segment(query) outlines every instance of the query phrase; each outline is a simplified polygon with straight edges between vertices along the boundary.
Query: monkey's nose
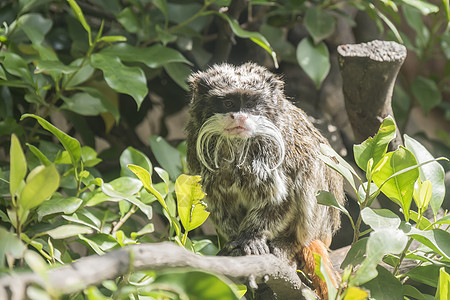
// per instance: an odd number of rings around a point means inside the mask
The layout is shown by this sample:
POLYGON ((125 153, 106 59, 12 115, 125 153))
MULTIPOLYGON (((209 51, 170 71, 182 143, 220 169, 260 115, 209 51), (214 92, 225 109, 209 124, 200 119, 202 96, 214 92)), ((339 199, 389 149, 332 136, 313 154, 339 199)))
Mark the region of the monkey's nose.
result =
POLYGON ((231 119, 235 119, 237 122, 244 123, 248 118, 249 117, 245 114, 239 113, 234 113, 230 114, 231 119))

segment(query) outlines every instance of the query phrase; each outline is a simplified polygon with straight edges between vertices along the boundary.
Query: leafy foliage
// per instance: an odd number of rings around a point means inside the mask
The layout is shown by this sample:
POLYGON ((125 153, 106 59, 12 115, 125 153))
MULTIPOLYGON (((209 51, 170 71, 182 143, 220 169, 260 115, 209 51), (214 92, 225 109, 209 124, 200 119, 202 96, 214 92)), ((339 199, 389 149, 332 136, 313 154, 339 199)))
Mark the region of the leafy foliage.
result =
MULTIPOLYGON (((442 176, 444 172, 437 160, 447 160, 446 158, 434 158, 419 142, 405 135, 406 148, 401 146, 395 151, 387 152, 387 146, 391 140, 395 138, 396 126, 393 118, 389 117, 384 120, 375 136, 354 147, 355 160, 360 168, 366 172, 364 180, 328 146, 322 144, 322 160, 332 168, 340 173, 354 186, 353 175, 359 183, 358 193, 354 192, 361 210, 358 218, 355 222, 345 208, 339 205, 332 194, 321 190, 316 196, 320 204, 331 206, 340 210, 349 217, 354 230, 353 243, 341 267, 346 268, 339 291, 329 285, 334 294, 341 293, 338 297, 345 299, 356 289, 362 287, 370 291, 370 296, 377 299, 390 290, 389 295, 395 299, 411 296, 412 292, 416 298, 425 299, 430 296, 411 286, 407 279, 410 278, 420 283, 437 288, 437 278, 429 281, 428 268, 441 268, 440 279, 448 286, 447 273, 449 267, 450 235, 448 231, 449 215, 437 216, 442 200, 435 200, 440 204, 433 208, 434 222, 425 218, 424 213, 428 207, 434 190, 439 194, 445 188, 442 176), (372 202, 381 192, 399 206, 403 219, 390 210, 369 208, 372 202), (405 273, 400 273, 400 267, 406 258, 418 263, 415 268, 405 273), (424 176, 424 169, 433 168, 433 183, 424 176), (367 231, 359 232, 362 221, 371 228, 367 231), (412 240, 421 243, 420 247, 411 249, 412 240), (386 263, 392 267, 392 272, 386 269, 382 262, 386 263), (414 198, 417 208, 413 209, 411 205, 414 198)), ((435 293, 437 299, 445 298, 448 290, 439 286, 435 293)))

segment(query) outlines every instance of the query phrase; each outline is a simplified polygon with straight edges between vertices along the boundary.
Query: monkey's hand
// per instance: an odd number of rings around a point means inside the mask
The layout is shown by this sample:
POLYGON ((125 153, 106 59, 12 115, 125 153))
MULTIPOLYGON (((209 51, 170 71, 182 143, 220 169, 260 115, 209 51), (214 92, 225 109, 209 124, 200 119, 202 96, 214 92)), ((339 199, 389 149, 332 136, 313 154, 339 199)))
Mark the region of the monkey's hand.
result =
POLYGON ((255 255, 259 255, 268 254, 271 252, 268 245, 266 236, 257 236, 259 237, 251 236, 246 236, 242 235, 234 240, 229 242, 221 249, 217 255, 224 256, 232 256, 255 255))

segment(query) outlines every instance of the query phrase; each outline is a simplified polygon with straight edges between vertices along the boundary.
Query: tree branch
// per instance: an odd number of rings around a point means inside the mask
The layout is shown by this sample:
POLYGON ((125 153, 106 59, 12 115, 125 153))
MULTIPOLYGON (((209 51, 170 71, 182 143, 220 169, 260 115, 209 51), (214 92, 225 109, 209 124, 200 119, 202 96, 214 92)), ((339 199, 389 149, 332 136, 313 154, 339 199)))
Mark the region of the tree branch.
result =
MULTIPOLYGON (((391 105, 391 101, 393 90, 398 72, 406 57, 406 48, 402 45, 393 42, 376 40, 371 42, 351 45, 342 45, 338 47, 339 61, 343 82, 343 90, 346 108, 350 122, 352 126, 356 142, 361 142, 370 136, 375 135, 382 121, 386 116, 390 115, 394 117, 391 105)), ((397 149, 398 145, 403 145, 400 133, 397 128, 397 136, 391 144, 391 150, 397 149)))
POLYGON ((106 280, 116 278, 131 271, 148 270, 160 270, 164 269, 188 267, 223 275, 235 281, 246 282, 254 279, 258 284, 264 283, 277 295, 277 299, 303 299, 302 290, 308 289, 300 280, 295 269, 273 255, 230 257, 201 256, 188 251, 170 242, 134 245, 113 251, 101 256, 92 256, 84 257, 71 264, 48 270, 46 280, 36 274, 30 272, 10 275, 0 277, 0 299, 9 299, 18 300, 25 299, 26 289, 29 285, 35 283, 45 287, 59 295, 72 293, 82 290, 91 285, 97 285, 106 280))

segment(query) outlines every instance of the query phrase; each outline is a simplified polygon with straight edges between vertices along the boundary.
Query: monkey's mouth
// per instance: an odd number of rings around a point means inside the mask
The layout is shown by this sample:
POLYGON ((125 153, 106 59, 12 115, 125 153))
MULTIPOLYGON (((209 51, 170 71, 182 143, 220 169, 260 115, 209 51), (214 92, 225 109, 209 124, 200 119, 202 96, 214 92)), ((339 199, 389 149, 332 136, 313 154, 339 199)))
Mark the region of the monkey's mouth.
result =
POLYGON ((225 133, 229 135, 241 135, 248 136, 251 134, 249 129, 243 126, 234 126, 236 127, 226 128, 225 129, 225 133))

